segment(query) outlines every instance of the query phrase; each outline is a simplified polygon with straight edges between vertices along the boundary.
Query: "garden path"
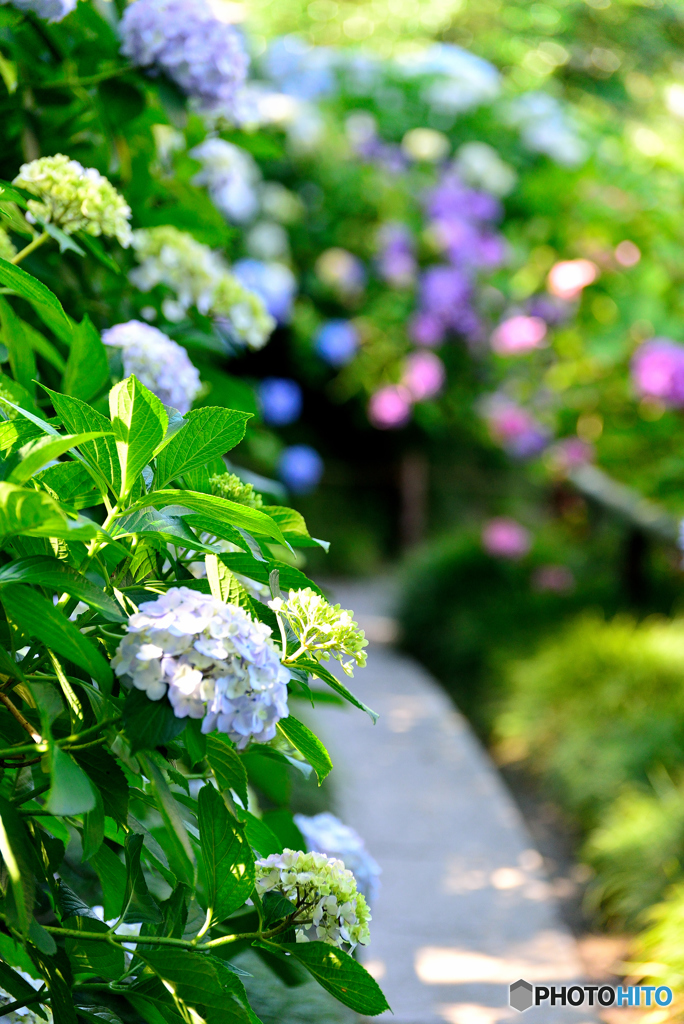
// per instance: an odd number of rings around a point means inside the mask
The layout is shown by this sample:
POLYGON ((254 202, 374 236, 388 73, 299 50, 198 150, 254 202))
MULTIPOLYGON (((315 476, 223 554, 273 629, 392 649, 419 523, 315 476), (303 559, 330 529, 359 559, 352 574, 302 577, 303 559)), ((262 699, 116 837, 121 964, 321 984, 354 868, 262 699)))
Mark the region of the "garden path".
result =
POLYGON ((383 869, 381 893, 373 909, 372 944, 362 955, 366 966, 382 984, 394 1012, 375 1019, 407 1024, 493 1024, 518 1019, 524 1024, 592 1024, 592 1013, 567 1007, 539 1007, 520 1015, 508 1006, 508 985, 521 977, 531 982, 567 984, 582 977, 574 941, 560 921, 536 851, 517 808, 485 751, 439 685, 414 661, 392 649, 391 586, 383 580, 369 584, 332 584, 332 595, 345 607, 354 609, 370 640, 368 667, 356 675, 353 688, 381 716, 375 728, 367 717, 351 709, 319 705, 315 719, 336 766, 339 815, 358 830, 383 869))

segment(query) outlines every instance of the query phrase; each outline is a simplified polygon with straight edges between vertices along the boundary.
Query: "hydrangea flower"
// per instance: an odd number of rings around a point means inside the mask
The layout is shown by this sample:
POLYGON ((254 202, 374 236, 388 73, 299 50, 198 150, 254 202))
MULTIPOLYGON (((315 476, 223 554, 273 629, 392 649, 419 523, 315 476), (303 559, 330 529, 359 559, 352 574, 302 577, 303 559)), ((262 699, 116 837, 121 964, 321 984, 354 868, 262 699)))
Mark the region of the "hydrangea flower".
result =
POLYGON ((268 605, 286 620, 300 644, 300 649, 293 657, 305 652, 318 661, 328 660, 331 656, 340 663, 347 676, 353 675, 355 661, 359 668, 365 665, 367 656, 364 650, 368 643, 363 632, 354 620, 352 611, 342 610, 339 604, 331 605, 321 596, 310 588, 290 590, 287 600, 275 598, 268 605), (351 659, 345 663, 344 657, 351 659))
POLYGON ((509 104, 506 113, 506 118, 509 124, 520 129, 522 142, 530 150, 547 155, 561 166, 574 167, 583 163, 588 158, 588 148, 584 140, 579 137, 576 127, 565 109, 555 97, 543 92, 530 92, 518 97, 509 104))
POLYGON ((315 100, 322 96, 329 95, 335 92, 337 87, 334 71, 336 55, 333 50, 321 47, 312 47, 294 34, 273 40, 261 61, 266 77, 275 83, 283 93, 304 100, 315 100))
POLYGON ((130 244, 132 236, 129 222, 131 215, 130 208, 109 181, 94 168, 85 168, 78 162, 62 154, 42 157, 22 165, 13 183, 38 197, 28 201, 29 213, 34 219, 55 225, 68 234, 81 230, 90 235, 114 237, 125 247, 130 244))
POLYGON ((197 99, 202 108, 232 116, 247 74, 248 60, 240 35, 234 27, 221 18, 209 0, 136 0, 126 8, 120 24, 122 41, 121 52, 139 66, 160 68, 189 96, 197 99))
POLYGON ((542 318, 534 316, 514 315, 502 321, 492 334, 490 341, 491 347, 497 354, 505 356, 523 354, 543 346, 547 332, 547 324, 542 318))
POLYGON ((103 344, 121 349, 125 377, 133 374, 166 405, 171 406, 183 414, 188 412, 201 389, 199 373, 188 357, 186 350, 157 328, 137 320, 115 325, 102 333, 103 344))
POLYGON ((631 371, 633 383, 638 393, 642 396, 658 400, 671 407, 678 408, 684 406, 684 346, 666 338, 653 338, 642 344, 637 350, 632 360, 631 371))
POLYGON ((357 944, 367 945, 370 941, 369 924, 371 916, 364 896, 358 892, 354 875, 344 867, 343 861, 318 853, 307 853, 285 849, 282 854, 274 854, 256 861, 256 888, 262 898, 269 892, 278 892, 293 904, 293 919, 297 941, 316 939, 341 948, 346 945, 353 950, 357 944))
POLYGON ((270 377, 265 379, 260 383, 258 393, 264 421, 270 425, 277 426, 284 426, 294 422, 299 418, 302 410, 302 390, 295 380, 284 378, 270 377))
MULTIPOLYGON (((210 479, 211 494, 254 508, 261 508, 263 504, 263 496, 255 491, 252 484, 243 482, 235 473, 214 474, 210 479)), ((226 550, 234 550, 232 546, 226 550)))
POLYGON ((482 404, 482 412, 487 422, 493 439, 498 443, 512 456, 524 459, 540 454, 549 443, 549 433, 535 418, 532 414, 501 393, 496 393, 487 397, 482 404))
POLYGON ((2 4, 9 3, 20 11, 33 13, 51 23, 59 22, 75 9, 77 0, 0 0, 2 4))
POLYGON ((324 463, 319 453, 312 446, 301 444, 290 446, 284 449, 279 458, 277 468, 278 476, 293 494, 308 494, 316 488, 322 477, 324 470, 324 463))
POLYGON ((202 163, 202 170, 193 179, 193 184, 206 185, 213 202, 220 211, 231 221, 241 224, 253 218, 258 211, 259 201, 256 188, 261 176, 259 169, 250 153, 237 146, 219 138, 209 138, 191 150, 189 155, 202 163))
POLYGON ((10 261, 16 254, 17 250, 12 242, 8 233, 4 228, 0 227, 0 258, 10 261))
POLYGON ((435 43, 422 50, 405 56, 400 66, 405 75, 413 77, 420 76, 439 76, 424 89, 423 98, 438 112, 451 114, 460 113, 496 99, 501 89, 501 76, 495 67, 487 61, 454 44, 448 43, 435 43))
POLYGON ((570 301, 580 296, 584 288, 593 283, 598 275, 598 268, 593 262, 587 259, 580 258, 575 260, 560 261, 551 268, 547 281, 548 288, 551 294, 562 300, 570 301))
POLYGON ((442 388, 446 379, 446 369, 441 359, 431 351, 418 351, 410 354, 406 359, 402 381, 414 401, 422 401, 436 396, 442 388))
POLYGON ((513 560, 517 560, 523 557, 529 552, 532 541, 530 532, 515 520, 507 517, 501 517, 490 520, 482 529, 482 541, 484 549, 492 556, 513 560))
POLYGON ((371 423, 379 429, 397 429, 406 425, 411 417, 413 398, 408 388, 404 384, 398 385, 388 385, 381 388, 370 397, 368 408, 368 415, 371 423))
POLYGON ((232 268, 235 276, 246 288, 260 297, 269 314, 279 323, 287 323, 290 319, 293 301, 297 287, 295 276, 285 264, 275 261, 263 261, 249 258, 237 261, 232 268))
POLYGON ((382 226, 379 235, 380 248, 377 259, 378 271, 383 280, 394 287, 401 288, 409 287, 415 280, 417 269, 417 262, 414 254, 415 244, 413 235, 406 225, 399 223, 389 223, 382 226))
POLYGON ((333 247, 326 250, 318 257, 315 267, 316 273, 323 284, 338 292, 344 297, 356 296, 363 288, 365 284, 365 268, 359 259, 346 249, 333 247))
POLYGON ((353 828, 342 823, 336 816, 329 812, 323 812, 311 817, 301 814, 294 815, 295 823, 305 839, 308 851, 321 853, 340 859, 355 878, 359 890, 370 905, 378 895, 380 867, 366 849, 363 839, 353 828))
POLYGON ((360 344, 358 329, 350 321, 342 320, 332 320, 327 322, 319 329, 314 338, 314 348, 324 361, 335 367, 339 367, 345 365, 352 360, 360 344))
POLYGON ((130 281, 142 291, 148 291, 161 283, 175 293, 175 300, 165 300, 163 306, 164 316, 173 321, 180 320, 193 304, 201 314, 214 316, 219 326, 225 329, 231 339, 252 348, 262 348, 274 329, 275 323, 258 295, 244 286, 230 271, 219 256, 207 246, 196 241, 193 236, 170 225, 136 231, 133 236, 133 245, 141 265, 129 273, 130 281))
POLYGON ((166 693, 176 716, 202 719, 202 732, 208 733, 216 729, 227 734, 241 750, 250 742, 267 743, 275 737, 277 722, 288 715, 287 696, 288 671, 282 664, 269 627, 253 619, 244 609, 183 587, 174 587, 153 601, 143 602, 138 612, 130 616, 125 635, 111 664, 117 675, 128 677, 134 687, 146 693, 151 700, 160 700, 166 693))

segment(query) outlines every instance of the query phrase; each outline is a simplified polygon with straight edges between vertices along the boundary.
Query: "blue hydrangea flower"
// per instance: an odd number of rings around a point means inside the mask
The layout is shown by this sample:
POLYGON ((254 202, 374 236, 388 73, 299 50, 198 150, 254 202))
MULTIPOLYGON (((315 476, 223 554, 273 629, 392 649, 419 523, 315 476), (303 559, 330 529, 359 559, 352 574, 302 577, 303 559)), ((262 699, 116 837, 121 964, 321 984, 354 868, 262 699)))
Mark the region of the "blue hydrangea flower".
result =
POLYGON ((317 451, 309 445, 300 444, 288 447, 282 452, 278 464, 278 475, 293 494, 306 494, 312 492, 317 486, 323 474, 324 468, 323 460, 317 451))
POLYGON ((199 373, 191 361, 185 349, 157 328, 137 320, 115 325, 102 333, 103 344, 121 349, 124 374, 127 377, 133 374, 167 406, 171 406, 183 414, 188 412, 201 389, 199 373))
POLYGON ((244 287, 261 298, 267 310, 279 324, 287 323, 290 319, 293 301, 297 287, 296 280, 292 272, 286 265, 279 262, 267 262, 254 259, 243 259, 236 262, 232 268, 233 274, 244 287))
POLYGON ((351 361, 357 351, 359 344, 358 331, 351 322, 344 320, 331 320, 324 324, 315 335, 314 342, 315 350, 326 362, 335 367, 340 367, 351 361))
POLYGON ((0 0, 0 4, 9 3, 22 12, 31 12, 51 23, 59 22, 75 9, 77 0, 0 0))
POLYGON ((295 823, 305 839, 307 851, 321 853, 340 859, 355 877, 358 889, 370 905, 377 897, 380 885, 379 880, 381 869, 373 857, 368 853, 363 840, 356 830, 341 822, 336 816, 329 812, 323 812, 313 816, 298 814, 294 815, 295 823))
POLYGON ((284 426, 294 422, 299 418, 302 408, 302 394, 300 386, 293 379, 270 377, 264 379, 259 386, 259 397, 264 421, 268 424, 274 426, 284 426))
POLYGON ((218 17, 208 0, 136 0, 125 9, 120 25, 122 40, 121 52, 137 65, 162 70, 189 96, 198 100, 202 108, 231 116, 236 106, 239 92, 245 81, 249 61, 241 37, 235 28, 218 17))

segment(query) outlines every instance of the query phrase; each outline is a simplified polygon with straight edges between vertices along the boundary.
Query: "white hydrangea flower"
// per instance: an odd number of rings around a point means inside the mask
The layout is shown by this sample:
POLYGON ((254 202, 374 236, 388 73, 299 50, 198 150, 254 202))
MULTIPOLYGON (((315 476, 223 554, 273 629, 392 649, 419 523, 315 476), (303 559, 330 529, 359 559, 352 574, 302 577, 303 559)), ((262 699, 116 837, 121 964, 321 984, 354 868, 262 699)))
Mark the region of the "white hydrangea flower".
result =
POLYGON ((81 230, 90 235, 114 237, 126 248, 130 243, 132 236, 129 222, 131 215, 130 208, 109 181, 94 168, 85 168, 78 162, 62 154, 43 157, 22 165, 13 182, 38 198, 28 202, 29 213, 36 219, 54 224, 68 234, 81 230))
POLYGON ((259 201, 257 187, 261 177, 260 171, 251 154, 237 146, 219 138, 208 138, 189 152, 190 156, 202 163, 202 170, 193 179, 193 184, 206 185, 214 204, 230 221, 241 224, 247 222, 255 216, 259 208, 259 201))
POLYGON ((310 588, 290 590, 287 601, 277 598, 269 602, 269 607, 285 618, 300 644, 300 649, 293 657, 306 652, 318 660, 329 660, 330 656, 339 661, 346 675, 353 675, 355 661, 359 668, 365 665, 367 656, 364 650, 368 643, 363 632, 354 621, 352 612, 341 609, 340 605, 330 605, 325 599, 310 588), (347 663, 343 660, 345 656, 351 658, 347 663))
POLYGON ((39 17, 51 23, 59 22, 75 9, 77 0, 0 0, 2 4, 9 3, 22 12, 33 12, 39 17))
POLYGON ((160 700, 166 693, 177 717, 203 718, 202 731, 206 733, 216 730, 227 734, 241 750, 251 741, 266 743, 275 738, 277 722, 288 715, 287 696, 288 671, 281 663, 268 626, 255 620, 243 609, 185 587, 177 587, 169 590, 154 601, 141 603, 139 611, 129 618, 127 635, 122 639, 111 665, 118 676, 129 676, 134 687, 145 692, 151 700, 160 700))
POLYGON ((275 326, 275 320, 266 310, 262 299, 239 282, 220 257, 207 246, 197 241, 188 233, 169 225, 135 231, 132 244, 141 265, 129 273, 130 281, 142 291, 148 291, 161 283, 176 293, 173 305, 166 301, 163 308, 168 319, 180 320, 193 304, 201 314, 215 317, 219 326, 225 329, 231 339, 254 349, 261 348, 267 341, 275 326))
POLYGON ((294 821, 305 840, 308 851, 321 853, 340 859, 354 875, 358 889, 370 905, 376 899, 379 891, 381 869, 373 857, 368 853, 363 840, 356 830, 341 822, 336 816, 329 812, 323 812, 313 816, 294 814, 294 821))
POLYGON ((371 916, 364 896, 358 892, 354 876, 340 860, 315 852, 307 853, 285 849, 282 854, 274 854, 256 861, 256 889, 263 898, 268 892, 278 892, 291 902, 297 911, 293 921, 298 942, 317 939, 339 947, 347 945, 353 950, 357 944, 367 945, 370 941, 369 924, 371 916))
POLYGON ((185 349, 157 328, 137 320, 115 325, 102 333, 103 344, 121 349, 125 378, 133 374, 166 405, 171 406, 183 414, 188 412, 201 389, 199 373, 191 361, 185 349))

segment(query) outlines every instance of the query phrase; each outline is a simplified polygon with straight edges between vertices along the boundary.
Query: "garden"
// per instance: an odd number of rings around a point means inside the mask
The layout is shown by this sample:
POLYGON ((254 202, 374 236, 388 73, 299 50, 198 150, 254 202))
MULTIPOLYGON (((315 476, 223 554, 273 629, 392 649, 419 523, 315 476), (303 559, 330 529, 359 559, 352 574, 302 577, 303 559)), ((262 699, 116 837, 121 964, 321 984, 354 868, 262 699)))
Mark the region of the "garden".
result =
POLYGON ((673 0, 134 0, 0 0, 0 971, 0 1013, 13 1024, 307 1024, 390 1017, 382 980, 365 967, 381 866, 337 808, 345 771, 336 772, 317 720, 332 706, 376 722, 364 679, 367 655, 362 616, 334 601, 335 579, 391 580, 397 647, 435 677, 521 802, 551 808, 579 880, 571 925, 577 933, 621 940, 616 978, 673 988, 673 1004, 650 1024, 684 1019, 684 247, 684 6, 673 0))

